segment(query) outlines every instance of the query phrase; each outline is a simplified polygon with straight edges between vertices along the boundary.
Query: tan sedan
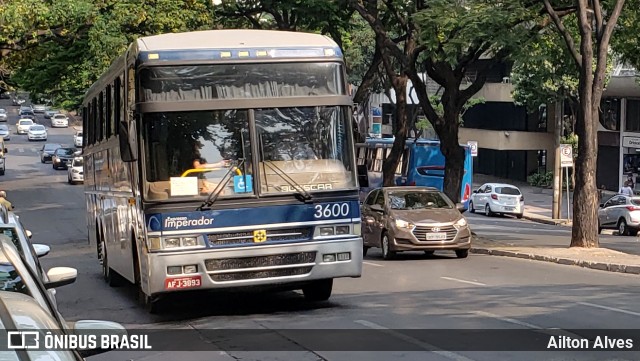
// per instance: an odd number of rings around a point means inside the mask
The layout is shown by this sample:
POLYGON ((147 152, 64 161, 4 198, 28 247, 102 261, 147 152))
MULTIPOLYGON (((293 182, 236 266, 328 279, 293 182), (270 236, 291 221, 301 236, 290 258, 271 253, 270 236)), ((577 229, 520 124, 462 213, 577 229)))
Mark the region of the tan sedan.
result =
POLYGON ((387 187, 375 189, 368 194, 362 206, 362 217, 363 251, 365 255, 370 247, 381 247, 384 259, 392 259, 398 251, 423 251, 428 254, 432 254, 435 250, 454 250, 458 258, 466 258, 471 245, 471 232, 466 220, 461 212, 465 207, 461 204, 454 204, 445 194, 434 188, 409 186, 410 187, 387 187))

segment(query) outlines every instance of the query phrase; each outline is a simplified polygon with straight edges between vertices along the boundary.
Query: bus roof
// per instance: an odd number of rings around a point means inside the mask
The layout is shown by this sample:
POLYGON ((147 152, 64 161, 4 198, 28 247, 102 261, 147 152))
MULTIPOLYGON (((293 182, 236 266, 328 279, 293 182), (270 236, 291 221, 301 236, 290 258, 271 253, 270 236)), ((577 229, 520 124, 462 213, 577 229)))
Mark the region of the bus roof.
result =
POLYGON ((140 51, 154 51, 200 49, 236 49, 277 47, 281 48, 312 47, 337 47, 336 43, 328 37, 323 35, 298 32, 278 31, 274 30, 232 29, 228 30, 213 30, 163 34, 139 38, 137 42, 140 51))

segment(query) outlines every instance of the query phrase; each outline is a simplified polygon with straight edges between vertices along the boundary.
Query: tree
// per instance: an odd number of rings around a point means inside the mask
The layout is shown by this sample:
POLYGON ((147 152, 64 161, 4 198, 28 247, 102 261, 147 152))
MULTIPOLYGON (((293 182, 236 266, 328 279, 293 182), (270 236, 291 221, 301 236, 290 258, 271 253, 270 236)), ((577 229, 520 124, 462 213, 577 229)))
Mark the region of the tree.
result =
MULTIPOLYGON (((526 7, 517 1, 498 2, 486 0, 476 0, 463 2, 450 0, 414 1, 384 0, 379 7, 376 0, 351 0, 350 3, 369 24, 376 34, 376 45, 383 58, 391 56, 397 68, 384 67, 388 75, 400 72, 404 73, 412 83, 423 112, 441 140, 441 150, 446 158, 444 191, 454 201, 459 201, 461 183, 464 170, 464 150, 459 144, 458 136, 460 115, 469 101, 483 86, 490 70, 505 60, 512 50, 520 46, 532 32, 539 30, 539 26, 534 22, 538 15, 532 6, 526 7), (437 102, 431 102, 423 72, 444 89, 437 102), (476 73, 472 80, 465 84, 468 68, 476 68, 476 73), (442 114, 436 110, 441 104, 442 114)), ((396 120, 396 139, 390 155, 386 160, 389 164, 385 168, 392 174, 384 174, 385 185, 393 184, 393 172, 397 167, 406 137, 402 132, 408 129, 406 116, 398 116, 396 120)))
POLYGON ((572 56, 579 71, 579 83, 578 87, 579 99, 578 117, 576 123, 576 134, 579 139, 577 160, 575 166, 574 205, 571 247, 599 247, 597 210, 598 204, 596 177, 597 155, 597 132, 599 120, 599 111, 605 80, 610 40, 625 1, 619 0, 603 3, 598 0, 577 0, 577 9, 579 33, 579 46, 549 0, 544 0, 544 6, 572 56))

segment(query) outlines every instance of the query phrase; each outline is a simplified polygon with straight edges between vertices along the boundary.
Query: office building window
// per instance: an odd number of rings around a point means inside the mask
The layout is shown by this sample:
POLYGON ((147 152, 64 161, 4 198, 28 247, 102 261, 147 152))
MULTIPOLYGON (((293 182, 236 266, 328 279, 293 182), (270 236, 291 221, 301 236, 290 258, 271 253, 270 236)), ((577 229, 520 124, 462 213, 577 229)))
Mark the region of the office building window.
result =
POLYGON ((626 109, 626 123, 625 130, 629 132, 640 132, 640 100, 634 99, 628 99, 626 109))
POLYGON ((601 124, 605 129, 609 130, 616 131, 620 130, 620 100, 616 98, 604 98, 601 102, 599 119, 601 124))

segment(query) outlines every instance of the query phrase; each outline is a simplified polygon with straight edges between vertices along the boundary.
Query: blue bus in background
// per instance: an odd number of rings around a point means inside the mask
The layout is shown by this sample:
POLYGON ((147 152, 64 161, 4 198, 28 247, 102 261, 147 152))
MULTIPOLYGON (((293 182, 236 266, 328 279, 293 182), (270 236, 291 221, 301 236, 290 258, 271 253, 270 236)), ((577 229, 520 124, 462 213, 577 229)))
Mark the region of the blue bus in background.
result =
MULTIPOLYGON (((440 149, 440 144, 439 140, 417 139, 407 139, 405 151, 396 171, 396 185, 409 185, 434 187, 443 191, 444 179, 445 158, 440 149)), ((359 180, 362 194, 366 194, 370 189, 382 186, 383 181, 382 172, 382 164, 390 154, 394 138, 368 138, 365 143, 361 143, 356 145, 359 180)), ((471 147, 467 145, 461 145, 465 150, 464 172, 460 194, 461 203, 468 207, 472 186, 473 163, 471 153, 471 147)))

